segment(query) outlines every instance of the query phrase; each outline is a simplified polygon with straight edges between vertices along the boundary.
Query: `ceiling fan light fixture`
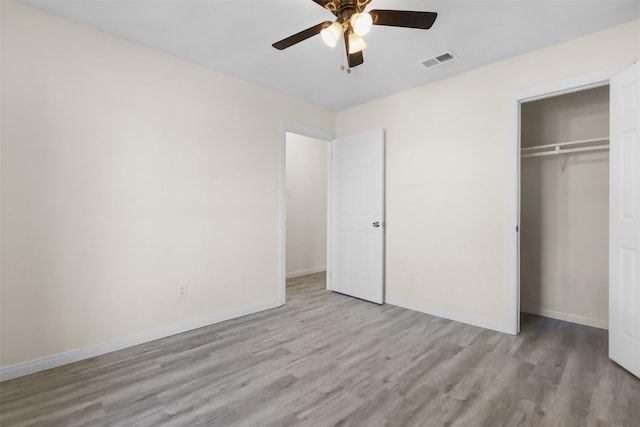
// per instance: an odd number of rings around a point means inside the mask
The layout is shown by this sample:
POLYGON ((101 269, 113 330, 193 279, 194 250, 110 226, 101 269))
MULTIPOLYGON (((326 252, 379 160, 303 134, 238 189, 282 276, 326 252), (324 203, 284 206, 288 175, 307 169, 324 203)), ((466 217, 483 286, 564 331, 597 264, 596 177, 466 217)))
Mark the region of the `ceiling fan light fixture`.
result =
POLYGON ((324 43, 330 47, 335 47, 339 39, 342 32, 342 25, 336 21, 321 31, 320 34, 324 43))
POLYGON ((349 36, 349 45, 348 43, 349 49, 349 54, 354 54, 359 52, 365 49, 367 46, 363 38, 360 36, 350 31, 349 36))
POLYGON ((363 36, 367 34, 370 30, 372 26, 372 16, 368 13, 364 12, 362 13, 355 13, 351 16, 350 20, 351 26, 354 32, 359 36, 363 36))

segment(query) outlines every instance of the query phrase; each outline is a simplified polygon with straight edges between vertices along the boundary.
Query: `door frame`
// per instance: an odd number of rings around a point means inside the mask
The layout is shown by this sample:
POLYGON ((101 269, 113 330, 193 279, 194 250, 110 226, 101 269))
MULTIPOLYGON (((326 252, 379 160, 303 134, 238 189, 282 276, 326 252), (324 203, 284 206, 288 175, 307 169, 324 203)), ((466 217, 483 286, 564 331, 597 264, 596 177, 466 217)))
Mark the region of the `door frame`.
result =
POLYGON ((632 64, 625 64, 624 66, 583 74, 514 91, 507 94, 506 106, 505 147, 504 157, 505 177, 504 236, 505 258, 504 284, 505 308, 504 331, 514 335, 518 334, 520 330, 520 237, 519 229, 520 223, 520 193, 521 189, 520 160, 521 104, 527 102, 548 98, 609 85, 611 77, 625 69, 632 64))
MULTIPOLYGON (((274 185, 275 189, 279 191, 279 299, 282 306, 286 303, 286 203, 287 199, 286 180, 286 145, 287 133, 292 133, 328 142, 327 147, 327 168, 329 173, 331 150, 331 142, 336 136, 332 133, 328 132, 292 122, 281 122, 281 129, 280 160, 279 172, 279 176, 274 185)), ((327 208, 330 209, 331 194, 330 179, 330 174, 327 172, 327 208)), ((327 249, 329 249, 330 244, 329 235, 330 219, 328 216, 327 221, 327 249)), ((329 289, 329 280, 327 277, 327 289, 329 289)), ((329 267, 329 260, 327 260, 327 270, 329 267)))

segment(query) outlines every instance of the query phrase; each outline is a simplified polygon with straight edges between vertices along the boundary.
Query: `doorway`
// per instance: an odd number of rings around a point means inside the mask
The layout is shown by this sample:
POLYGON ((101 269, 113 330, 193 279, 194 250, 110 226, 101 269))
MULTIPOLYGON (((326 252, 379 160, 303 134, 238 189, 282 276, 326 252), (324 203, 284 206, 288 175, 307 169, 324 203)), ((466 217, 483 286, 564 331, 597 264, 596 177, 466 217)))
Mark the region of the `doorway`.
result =
MULTIPOLYGON (((279 176, 274 184, 274 188, 278 190, 280 202, 279 245, 279 297, 281 304, 286 304, 286 285, 288 273, 292 273, 287 268, 287 210, 288 206, 287 179, 287 142, 290 137, 294 139, 309 142, 316 141, 319 145, 325 144, 327 148, 325 161, 328 163, 329 155, 329 144, 334 138, 333 134, 312 128, 293 123, 283 123, 281 130, 280 165, 279 176)), ((324 245, 327 242, 325 233, 324 245)))
MULTIPOLYGON (((286 303, 287 277, 319 270, 321 266, 313 262, 304 268, 287 261, 287 225, 288 199, 295 197, 294 191, 287 193, 287 143, 289 134, 297 134, 294 139, 312 138, 327 143, 326 160, 326 204, 325 215, 326 233, 323 243, 317 230, 312 233, 315 237, 314 254, 319 255, 318 246, 326 245, 325 265, 327 273, 324 281, 326 289, 379 304, 384 301, 384 129, 375 129, 336 139, 325 133, 294 125, 286 125, 282 127, 280 177, 274 186, 280 193, 280 293, 279 298, 282 305, 286 303)), ((302 180, 306 179, 309 171, 307 167, 302 166, 302 180)), ((311 212, 307 206, 297 206, 299 211, 311 212)), ((314 216, 322 221, 322 215, 315 211, 314 216)), ((297 244, 289 241, 290 246, 297 244)), ((322 203, 314 203, 318 207, 322 203)))
MULTIPOLYGON (((520 161, 522 153, 520 147, 522 107, 524 103, 609 85, 609 121, 610 125, 609 158, 609 206, 608 291, 609 301, 608 318, 609 358, 640 378, 640 282, 640 108, 640 63, 618 69, 578 76, 509 94, 507 107, 508 117, 505 149, 507 174, 505 181, 506 188, 505 209, 505 288, 506 305, 504 330, 515 335, 519 333, 520 327, 521 211, 521 178, 520 161)), ((570 144, 552 144, 557 151, 570 144)))
POLYGON ((521 135, 520 193, 521 197, 520 232, 520 302, 521 312, 608 330, 609 154, 609 85, 599 87, 522 103, 520 123, 521 135))
POLYGON ((292 132, 286 132, 285 180, 286 198, 286 271, 286 279, 289 280, 313 274, 326 272, 327 240, 327 219, 329 142, 292 132))
POLYGON ((622 67, 618 69, 590 73, 516 91, 509 94, 506 107, 507 114, 506 123, 505 166, 506 170, 505 183, 505 228, 504 232, 505 240, 505 322, 503 330, 514 335, 518 334, 520 330, 521 296, 520 276, 521 272, 520 256, 521 196, 520 192, 521 184, 521 110, 523 104, 560 96, 603 87, 609 85, 610 79, 626 67, 622 67))

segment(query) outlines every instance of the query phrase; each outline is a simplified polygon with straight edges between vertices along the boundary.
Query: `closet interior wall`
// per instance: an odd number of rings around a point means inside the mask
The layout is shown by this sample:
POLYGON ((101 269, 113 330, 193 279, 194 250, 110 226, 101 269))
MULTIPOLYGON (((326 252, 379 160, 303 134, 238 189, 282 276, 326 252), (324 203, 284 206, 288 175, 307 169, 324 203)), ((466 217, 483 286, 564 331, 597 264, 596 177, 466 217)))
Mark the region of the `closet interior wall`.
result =
MULTIPOLYGON (((609 155, 608 150, 525 158, 521 159, 521 218, 520 255, 521 311, 607 329, 608 319, 608 237, 609 155)), ((609 87, 606 86, 522 104, 521 112, 521 148, 609 136, 609 87)))

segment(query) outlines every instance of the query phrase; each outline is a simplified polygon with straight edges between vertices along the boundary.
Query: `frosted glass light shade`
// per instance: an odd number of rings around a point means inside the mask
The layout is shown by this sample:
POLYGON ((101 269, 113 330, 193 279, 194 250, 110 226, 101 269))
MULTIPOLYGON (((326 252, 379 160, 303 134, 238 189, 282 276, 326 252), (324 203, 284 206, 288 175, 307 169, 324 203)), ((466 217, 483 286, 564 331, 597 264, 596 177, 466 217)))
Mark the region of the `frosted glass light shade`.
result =
POLYGON ((372 26, 372 18, 369 13, 363 12, 365 13, 356 13, 351 16, 350 21, 353 30, 357 35, 362 36, 366 35, 370 30, 372 26))
POLYGON ((352 32, 352 33, 349 34, 349 54, 353 54, 361 51, 367 47, 366 43, 362 37, 352 32))
POLYGON ((340 36, 342 32, 342 25, 336 21, 329 26, 323 29, 320 34, 324 43, 331 47, 335 47, 340 36))

